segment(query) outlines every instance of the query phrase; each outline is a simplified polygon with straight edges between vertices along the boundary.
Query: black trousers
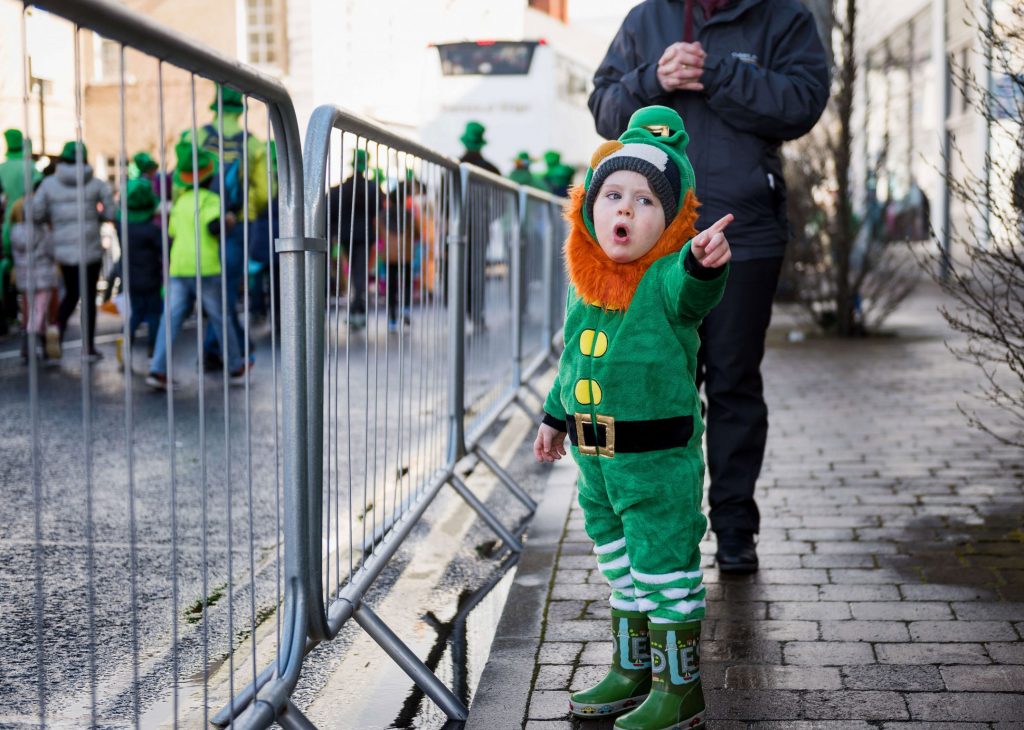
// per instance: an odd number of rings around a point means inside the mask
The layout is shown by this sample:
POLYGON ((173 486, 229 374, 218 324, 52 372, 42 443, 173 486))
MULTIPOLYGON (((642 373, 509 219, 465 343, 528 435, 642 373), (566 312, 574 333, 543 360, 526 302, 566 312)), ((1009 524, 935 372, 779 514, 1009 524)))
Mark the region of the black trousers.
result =
POLYGON ((768 412, 763 396, 763 384, 760 368, 765 348, 765 337, 771 318, 772 304, 782 265, 781 257, 733 263, 722 301, 705 319, 700 329, 701 345, 698 355, 697 379, 698 390, 703 384, 706 401, 706 425, 708 456, 710 519, 713 530, 730 529, 759 530, 759 513, 754 496, 755 487, 762 465, 768 429, 768 412))
POLYGON ((386 308, 388 322, 397 322, 402 313, 400 308, 411 309, 412 279, 412 265, 404 262, 402 264, 396 263, 388 263, 386 268, 387 276, 386 285, 387 289, 386 300, 386 308))
MULTIPOLYGON (((82 303, 85 312, 87 329, 82 333, 83 347, 86 353, 91 353, 95 350, 94 341, 96 314, 96 304, 97 284, 102 264, 101 261, 85 265, 85 282, 86 290, 82 303)), ((64 297, 60 303, 58 311, 58 322, 62 338, 67 326, 68 322, 74 312, 80 297, 79 266, 61 264, 61 269, 65 291, 64 297)))

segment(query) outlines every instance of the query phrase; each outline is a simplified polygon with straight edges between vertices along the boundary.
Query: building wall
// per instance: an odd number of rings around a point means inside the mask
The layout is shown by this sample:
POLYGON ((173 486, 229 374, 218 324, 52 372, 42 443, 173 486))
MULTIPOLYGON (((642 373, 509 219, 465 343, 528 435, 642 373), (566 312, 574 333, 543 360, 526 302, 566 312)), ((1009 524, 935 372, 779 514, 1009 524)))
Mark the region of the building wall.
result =
POLYGON ((41 106, 38 82, 30 92, 28 104, 29 128, 25 131, 23 96, 23 55, 21 37, 22 3, 1 0, 0 5, 0 28, 2 32, 0 46, 0 129, 17 128, 27 132, 32 139, 34 152, 41 154, 56 154, 64 141, 74 137, 74 62, 71 27, 63 21, 37 9, 30 9, 26 21, 27 52, 32 76, 42 81, 43 93, 41 106), (45 125, 39 125, 41 116, 45 125))
MULTIPOLYGON (((114 178, 121 145, 120 90, 118 65, 104 60, 103 39, 91 33, 83 33, 83 64, 86 81, 84 99, 84 135, 96 173, 114 178)), ((234 0, 130 0, 125 4, 143 12, 154 20, 185 33, 191 38, 229 56, 237 56, 236 7, 234 0)), ((159 151, 160 129, 158 62, 153 58, 128 49, 125 54, 125 138, 128 157, 143 149, 156 157, 159 151)), ((191 127, 192 105, 192 87, 190 74, 164 64, 163 71, 164 136, 168 156, 167 165, 174 165, 173 147, 181 132, 191 127)), ((212 113, 207 109, 215 93, 212 82, 197 78, 195 86, 196 121, 200 125, 210 121, 212 113)))
MULTIPOLYGON (((943 202, 947 193, 943 175, 943 131, 949 132, 949 174, 963 181, 973 174, 983 183, 986 174, 985 151, 989 138, 998 142, 998 129, 991 138, 984 118, 977 112, 976 101, 966 97, 955 78, 968 71, 983 85, 986 77, 984 44, 973 24, 985 14, 983 0, 911 0, 897 4, 882 0, 861 0, 857 44, 860 77, 857 90, 857 119, 854 141, 854 189, 863 194, 869 174, 877 172, 879 198, 903 200, 914 183, 928 196, 933 229, 941 231, 943 202), (936 49, 942 48, 946 56, 944 64, 936 49), (948 93, 948 116, 944 107, 948 93)), ((953 198, 949 202, 951 241, 969 233, 972 226, 983 226, 976 209, 966 209, 953 198)), ((995 201, 1008 198, 1006 186, 993 178, 992 196, 995 201)), ((1006 6, 1006 0, 994 0, 995 13, 1006 6)))

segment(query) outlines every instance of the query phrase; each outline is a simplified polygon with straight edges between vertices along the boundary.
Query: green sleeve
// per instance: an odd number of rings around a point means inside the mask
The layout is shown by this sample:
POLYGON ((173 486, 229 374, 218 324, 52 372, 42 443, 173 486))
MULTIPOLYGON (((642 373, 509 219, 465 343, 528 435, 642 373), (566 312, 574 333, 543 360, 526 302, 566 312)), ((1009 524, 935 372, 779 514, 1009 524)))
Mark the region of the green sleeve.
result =
POLYGON ((687 243, 662 273, 661 284, 662 293, 667 310, 675 315, 682 323, 697 327, 704 318, 721 300, 728 277, 729 265, 718 269, 702 269, 690 253, 691 241, 687 243))
POLYGON ((556 421, 560 423, 559 430, 565 430, 565 424, 566 412, 561 400, 561 392, 559 375, 556 370, 555 378, 544 404, 545 420, 549 425, 556 426, 552 421, 556 421))
MULTIPOLYGON (((544 421, 554 427, 565 430, 566 411, 561 400, 561 389, 559 373, 556 369, 554 381, 546 398, 543 409, 545 413, 544 421)), ((571 284, 567 287, 565 310, 566 318, 571 304, 575 297, 575 289, 571 284)))

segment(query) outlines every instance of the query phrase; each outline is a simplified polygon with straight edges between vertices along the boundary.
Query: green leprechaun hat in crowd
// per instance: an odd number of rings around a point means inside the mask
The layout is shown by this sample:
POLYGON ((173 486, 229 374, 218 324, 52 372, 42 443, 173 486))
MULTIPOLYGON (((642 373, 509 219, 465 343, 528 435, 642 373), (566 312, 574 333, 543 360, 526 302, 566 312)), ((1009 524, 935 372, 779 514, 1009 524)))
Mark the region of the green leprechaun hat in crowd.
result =
POLYGON ((469 151, 480 151, 487 143, 484 137, 485 129, 484 125, 476 121, 468 121, 463 134, 461 135, 460 140, 464 146, 469 151))
POLYGON ((137 178, 128 181, 126 202, 127 210, 127 219, 129 223, 143 223, 152 219, 159 205, 159 200, 154 192, 150 181, 142 178, 137 178))
POLYGON ((193 155, 193 148, 191 143, 187 141, 181 141, 176 144, 175 149, 177 160, 177 165, 173 177, 175 184, 185 187, 192 187, 195 182, 202 183, 211 177, 217 171, 217 158, 212 152, 201 147, 196 150, 196 158, 197 166, 194 168, 193 155))

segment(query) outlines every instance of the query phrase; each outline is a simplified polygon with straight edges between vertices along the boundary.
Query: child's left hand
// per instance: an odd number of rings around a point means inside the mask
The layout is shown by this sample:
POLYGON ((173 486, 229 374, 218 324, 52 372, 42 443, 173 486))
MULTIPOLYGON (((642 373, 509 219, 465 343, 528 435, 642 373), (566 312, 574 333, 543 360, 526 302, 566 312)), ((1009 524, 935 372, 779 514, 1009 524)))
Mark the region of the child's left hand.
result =
POLYGON ((692 240, 690 250, 694 257, 700 265, 706 268, 717 268, 725 265, 731 258, 731 250, 725 234, 725 229, 734 219, 733 214, 727 214, 709 228, 697 234, 692 240))

